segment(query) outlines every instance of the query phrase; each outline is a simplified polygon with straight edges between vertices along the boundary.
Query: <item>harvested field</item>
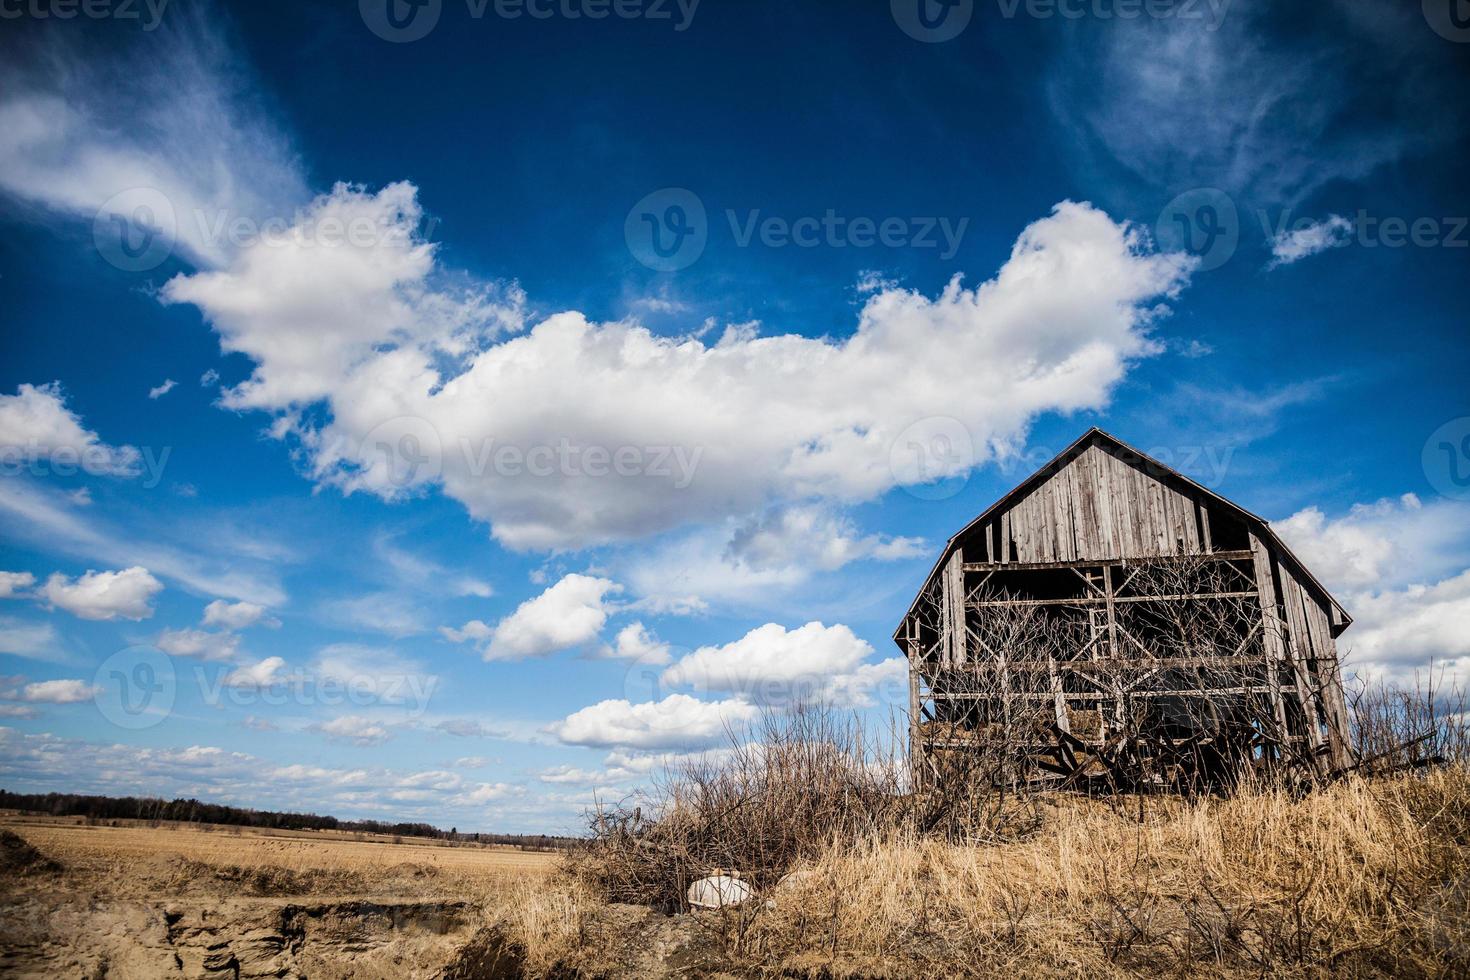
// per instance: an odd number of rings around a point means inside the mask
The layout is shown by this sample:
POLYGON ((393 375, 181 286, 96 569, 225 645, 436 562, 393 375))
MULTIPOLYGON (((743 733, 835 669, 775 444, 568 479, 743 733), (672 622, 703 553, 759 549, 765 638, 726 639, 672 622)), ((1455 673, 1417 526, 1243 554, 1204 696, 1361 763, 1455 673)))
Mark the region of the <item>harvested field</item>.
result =
POLYGON ((545 874, 555 863, 555 854, 499 846, 451 845, 443 842, 405 838, 395 843, 392 837, 331 832, 283 831, 204 825, 164 824, 158 827, 90 825, 78 818, 55 818, 21 815, 0 817, 0 828, 17 834, 42 851, 59 857, 71 867, 101 870, 122 861, 157 865, 181 858, 214 866, 269 867, 305 871, 377 873, 406 864, 469 880, 503 879, 507 875, 545 874))
POLYGON ((556 865, 557 855, 502 847, 455 845, 338 834, 177 825, 100 826, 73 819, 10 815, 0 817, 0 873, 8 884, 0 900, 0 976, 172 977, 177 976, 287 977, 433 977, 446 975, 473 946, 475 963, 494 963, 500 954, 487 917, 512 891, 537 887, 556 865))

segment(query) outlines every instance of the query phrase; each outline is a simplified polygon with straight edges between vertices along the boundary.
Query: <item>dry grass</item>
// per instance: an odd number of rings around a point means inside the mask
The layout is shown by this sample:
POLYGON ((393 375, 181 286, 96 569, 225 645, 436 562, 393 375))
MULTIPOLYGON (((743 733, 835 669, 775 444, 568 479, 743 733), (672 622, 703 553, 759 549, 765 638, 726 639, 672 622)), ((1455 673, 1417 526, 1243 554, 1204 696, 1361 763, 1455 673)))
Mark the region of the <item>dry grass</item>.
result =
MULTIPOLYGON (((791 874, 755 902, 705 918, 700 927, 721 945, 730 969, 761 974, 840 976, 1133 976, 1137 975, 1464 977, 1470 965, 1470 772, 1460 766, 1425 774, 1344 781, 1305 795, 1257 785, 1227 799, 1154 798, 1123 808, 1078 797, 1060 797, 1045 805, 1042 829, 1027 839, 982 846, 957 844, 900 831, 855 841, 834 839, 823 853, 796 863, 791 874)), ((562 876, 512 896, 497 918, 508 938, 527 951, 533 976, 576 960, 581 925, 606 899, 584 881, 562 876)))
POLYGON ((557 865, 554 854, 487 847, 451 847, 428 843, 392 843, 390 838, 356 840, 349 836, 171 824, 160 827, 87 825, 73 819, 30 816, 0 816, 0 828, 12 831, 79 874, 116 875, 118 868, 126 868, 130 876, 181 884, 191 875, 241 881, 277 881, 289 890, 292 876, 319 890, 335 881, 344 886, 384 878, 403 879, 407 869, 421 869, 420 877, 436 877, 459 887, 482 888, 512 878, 527 880, 543 878, 557 865))
POLYGON ((776 896, 774 907, 754 913, 742 956, 767 968, 823 968, 829 972, 897 975, 1007 972, 1018 975, 1188 973, 1204 970, 1217 975, 1343 975, 1451 976, 1470 968, 1470 850, 1470 772, 1458 769, 1373 783, 1356 779, 1301 797, 1262 787, 1226 800, 1151 800, 1141 821, 1100 804, 1074 800, 1057 807, 1043 832, 1026 841, 979 849, 902 836, 836 846, 819 859, 802 865, 776 896))

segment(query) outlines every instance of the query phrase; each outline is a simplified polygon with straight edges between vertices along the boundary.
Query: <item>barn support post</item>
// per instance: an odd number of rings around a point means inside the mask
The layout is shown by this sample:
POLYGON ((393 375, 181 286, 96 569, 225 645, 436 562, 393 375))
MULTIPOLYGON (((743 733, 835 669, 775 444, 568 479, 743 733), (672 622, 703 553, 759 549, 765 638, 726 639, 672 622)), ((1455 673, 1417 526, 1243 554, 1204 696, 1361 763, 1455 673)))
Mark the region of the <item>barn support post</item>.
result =
MULTIPOLYGON (((1278 611, 1279 601, 1270 563, 1270 556, 1263 543, 1257 535, 1250 533, 1249 538, 1262 621, 1262 635, 1272 707, 1280 738, 1287 740, 1291 735, 1281 691, 1280 672, 1288 659, 1284 633, 1278 611)), ((1278 746, 1278 757, 1288 754, 1289 745, 1278 746)))
POLYGON ((920 686, 920 656, 917 620, 910 616, 907 631, 907 647, 909 674, 909 762, 912 789, 916 792, 922 790, 922 774, 924 763, 924 745, 922 740, 920 686))

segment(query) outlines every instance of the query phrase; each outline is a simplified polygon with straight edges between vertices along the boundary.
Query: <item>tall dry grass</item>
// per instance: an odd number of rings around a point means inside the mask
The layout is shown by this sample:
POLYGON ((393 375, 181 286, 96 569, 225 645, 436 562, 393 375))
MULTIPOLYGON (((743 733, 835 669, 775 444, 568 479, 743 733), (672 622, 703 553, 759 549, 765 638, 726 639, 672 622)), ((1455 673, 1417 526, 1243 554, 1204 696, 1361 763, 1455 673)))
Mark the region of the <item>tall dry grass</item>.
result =
MULTIPOLYGON (((500 928, 525 954, 533 975, 585 960, 586 923, 609 902, 631 902, 679 911, 687 882, 716 868, 741 870, 757 888, 757 900, 694 921, 732 971, 811 976, 1147 975, 1441 977, 1470 975, 1470 762, 1465 718, 1440 691, 1426 704, 1384 688, 1356 697, 1356 730, 1377 760, 1363 772, 1313 785, 1277 774, 1244 773, 1228 796, 1118 796, 1094 799, 1074 794, 1010 795, 1029 815, 1006 835, 957 835, 933 814, 945 801, 907 792, 896 755, 869 740, 853 720, 814 709, 764 721, 760 731, 714 761, 673 771, 648 798, 597 814, 589 844, 551 885, 525 889, 499 912, 500 928)), ((1000 805, 965 812, 1000 813, 1000 805)))
POLYGON ((862 975, 1090 974, 1341 975, 1452 976, 1470 970, 1470 772, 1459 768, 1375 782, 1355 778, 1304 796, 1258 785, 1225 800, 1150 799, 1140 820, 1090 800, 1059 799, 1042 832, 1028 840, 989 847, 960 846, 901 833, 836 845, 818 859, 800 864, 766 906, 753 911, 739 958, 763 969, 862 975))

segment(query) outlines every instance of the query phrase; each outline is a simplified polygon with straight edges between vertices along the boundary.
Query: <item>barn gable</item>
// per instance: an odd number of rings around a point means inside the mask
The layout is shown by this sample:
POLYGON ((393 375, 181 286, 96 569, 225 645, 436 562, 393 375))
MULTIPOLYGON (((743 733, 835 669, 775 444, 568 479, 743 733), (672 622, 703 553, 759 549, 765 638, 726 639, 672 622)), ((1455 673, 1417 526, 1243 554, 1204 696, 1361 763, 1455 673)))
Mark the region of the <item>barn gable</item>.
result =
MULTIPOLYGON (((966 562, 1002 565, 1131 559, 1249 550, 1257 539, 1287 568, 1292 583, 1330 610, 1328 629, 1335 638, 1352 622, 1351 617, 1269 527, 1270 523, 1098 428, 1092 428, 952 537, 931 572, 932 582, 957 551, 966 562)), ((901 624, 893 638, 903 647, 901 624)))

